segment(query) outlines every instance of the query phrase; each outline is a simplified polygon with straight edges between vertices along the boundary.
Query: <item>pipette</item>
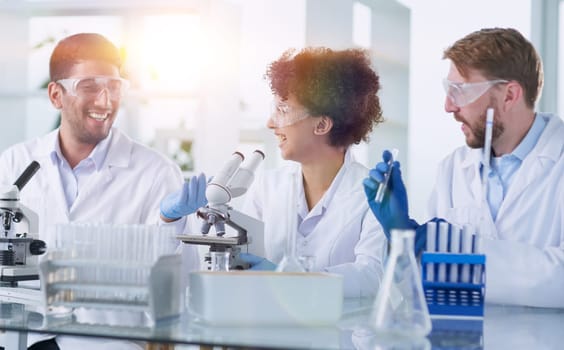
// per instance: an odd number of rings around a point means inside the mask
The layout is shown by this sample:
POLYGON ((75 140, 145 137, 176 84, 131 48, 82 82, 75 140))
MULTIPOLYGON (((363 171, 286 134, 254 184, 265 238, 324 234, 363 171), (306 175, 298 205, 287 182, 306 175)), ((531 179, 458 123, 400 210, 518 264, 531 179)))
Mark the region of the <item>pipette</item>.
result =
POLYGON ((489 175, 490 169, 491 144, 492 138, 493 120, 494 116, 494 112, 493 108, 487 108, 486 121, 485 135, 484 146, 484 158, 483 156, 484 161, 483 166, 482 179, 483 203, 487 203, 487 180, 489 175))
POLYGON ((388 166, 388 170, 385 174, 383 182, 380 183, 375 199, 376 202, 382 202, 387 186, 391 173, 393 167, 393 163, 396 159, 398 155, 399 151, 399 150, 394 148, 391 152, 392 156, 391 157, 387 162, 388 166))
MULTIPOLYGON (((482 199, 481 218, 478 231, 478 236, 475 238, 479 241, 488 234, 485 213, 490 210, 487 199, 488 187, 488 179, 490 168, 491 147, 494 112, 493 108, 488 108, 486 114, 486 119, 485 134, 483 154, 483 165, 481 177, 482 185, 482 199)), ((474 253, 481 253, 480 245, 476 245, 474 253)))

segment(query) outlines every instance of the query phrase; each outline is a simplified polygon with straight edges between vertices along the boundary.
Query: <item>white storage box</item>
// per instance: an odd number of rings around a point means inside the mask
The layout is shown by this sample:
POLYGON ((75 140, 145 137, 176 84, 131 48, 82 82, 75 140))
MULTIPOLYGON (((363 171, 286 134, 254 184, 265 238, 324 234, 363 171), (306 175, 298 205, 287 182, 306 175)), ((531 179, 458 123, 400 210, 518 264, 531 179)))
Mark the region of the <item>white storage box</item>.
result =
POLYGON ((325 273, 290 273, 255 271, 232 271, 228 272, 195 272, 190 274, 190 287, 189 307, 191 315, 201 322, 218 326, 279 326, 283 325, 294 326, 300 325, 311 326, 325 326, 335 324, 341 317, 343 297, 343 285, 342 276, 325 273))

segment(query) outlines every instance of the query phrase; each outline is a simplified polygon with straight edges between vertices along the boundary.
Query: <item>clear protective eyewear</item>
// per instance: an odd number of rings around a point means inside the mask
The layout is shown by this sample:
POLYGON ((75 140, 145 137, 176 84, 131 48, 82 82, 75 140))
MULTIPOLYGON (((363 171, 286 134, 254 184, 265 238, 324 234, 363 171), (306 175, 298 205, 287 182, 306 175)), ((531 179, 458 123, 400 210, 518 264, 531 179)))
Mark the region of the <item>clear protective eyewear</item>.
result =
POLYGON ((79 96, 89 98, 96 98, 104 89, 108 91, 110 99, 116 100, 124 96, 129 86, 129 81, 119 77, 101 76, 89 76, 91 77, 74 78, 60 79, 55 82, 59 84, 72 96, 79 96))
POLYGON ((470 83, 461 83, 453 82, 447 79, 443 79, 443 85, 446 95, 454 105, 458 107, 463 107, 475 101, 494 85, 502 83, 508 83, 508 81, 501 79, 470 83))
POLYGON ((271 107, 270 119, 274 125, 278 128, 285 127, 296 123, 310 116, 309 112, 296 110, 286 103, 278 100, 274 100, 271 107))

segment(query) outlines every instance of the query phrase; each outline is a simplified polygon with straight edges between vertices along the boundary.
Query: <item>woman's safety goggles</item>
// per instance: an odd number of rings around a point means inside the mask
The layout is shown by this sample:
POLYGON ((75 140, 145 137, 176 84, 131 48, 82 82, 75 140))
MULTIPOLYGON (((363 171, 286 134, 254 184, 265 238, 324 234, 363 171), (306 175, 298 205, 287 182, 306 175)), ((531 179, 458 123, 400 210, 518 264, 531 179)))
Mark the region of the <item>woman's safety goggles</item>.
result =
POLYGON ((443 85, 446 95, 454 105, 458 107, 463 107, 475 101, 485 93, 489 89, 493 86, 500 83, 506 83, 509 81, 500 79, 471 83, 461 83, 453 82, 447 79, 443 79, 443 85))
POLYGON ((96 98, 105 89, 108 93, 110 99, 115 100, 123 97, 129 86, 129 82, 126 80, 118 77, 100 76, 90 76, 92 77, 75 78, 61 79, 55 82, 63 86, 69 95, 90 98, 96 98))
POLYGON ((271 108, 270 119, 273 124, 278 128, 285 127, 296 123, 308 117, 310 112, 297 110, 286 103, 281 101, 275 100, 272 104, 271 108))

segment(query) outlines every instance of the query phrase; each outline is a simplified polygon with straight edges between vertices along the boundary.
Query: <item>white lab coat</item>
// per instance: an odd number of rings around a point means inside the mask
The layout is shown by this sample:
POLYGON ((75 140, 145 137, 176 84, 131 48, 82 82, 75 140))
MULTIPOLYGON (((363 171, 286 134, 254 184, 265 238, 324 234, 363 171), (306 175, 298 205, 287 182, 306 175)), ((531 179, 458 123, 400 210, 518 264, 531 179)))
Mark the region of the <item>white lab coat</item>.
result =
POLYGON ((452 223, 460 225, 478 223, 483 213, 492 236, 484 240, 484 252, 486 256, 486 302, 515 304, 544 307, 564 307, 564 124, 558 116, 539 113, 548 123, 535 146, 523 161, 514 178, 502 203, 494 224, 489 208, 481 209, 482 197, 479 167, 482 149, 459 148, 441 162, 438 171, 437 182, 429 202, 429 213, 431 217, 441 217, 452 223))
MULTIPOLYGON (((297 234, 297 256, 314 256, 314 270, 340 274, 344 276, 344 292, 346 297, 354 297, 374 295, 378 289, 383 272, 383 266, 387 244, 382 228, 368 207, 363 189, 362 180, 368 175, 368 169, 354 160, 351 153, 347 151, 344 164, 340 170, 342 177, 331 200, 327 203, 319 221, 308 235, 297 234)), ((282 260, 285 251, 287 234, 289 230, 287 212, 291 189, 291 176, 298 178, 297 200, 305 205, 301 168, 298 164, 291 164, 285 167, 265 172, 252 187, 245 204, 245 213, 264 221, 265 227, 265 244, 266 258, 277 264, 282 260)), ((334 180, 330 188, 336 186, 334 180)), ((323 197, 318 204, 324 202, 323 197)))
MULTIPOLYGON (((34 160, 38 161, 41 167, 22 190, 20 196, 21 203, 37 213, 39 217, 39 238, 46 241, 48 249, 55 244, 55 225, 59 223, 80 222, 93 222, 117 224, 155 224, 159 222, 159 203, 164 196, 179 189, 183 181, 182 175, 177 165, 157 152, 133 141, 114 127, 111 133, 111 142, 102 168, 91 176, 84 188, 78 195, 71 208, 68 210, 57 165, 52 161, 50 154, 55 148, 58 130, 36 139, 10 147, 0 155, 0 184, 8 185, 13 183, 28 165, 34 160)), ((198 253, 194 248, 182 245, 184 267, 188 269, 199 265, 198 253)), ((111 313, 92 313, 79 316, 89 320, 92 314, 98 322, 102 316, 109 322, 129 322, 121 319, 114 320, 111 313)), ((97 346, 93 338, 88 338, 83 345, 95 349, 100 348, 101 344, 109 344, 107 340, 100 340, 97 346)), ((39 339, 30 334, 30 344, 39 339)), ((71 348, 77 348, 76 338, 73 339, 71 348)), ((59 346, 66 341, 61 339, 59 346)))

